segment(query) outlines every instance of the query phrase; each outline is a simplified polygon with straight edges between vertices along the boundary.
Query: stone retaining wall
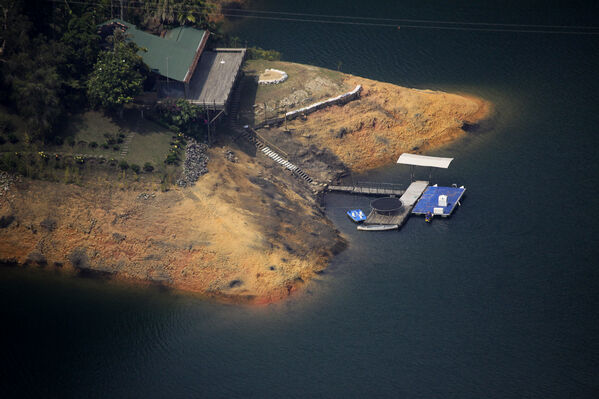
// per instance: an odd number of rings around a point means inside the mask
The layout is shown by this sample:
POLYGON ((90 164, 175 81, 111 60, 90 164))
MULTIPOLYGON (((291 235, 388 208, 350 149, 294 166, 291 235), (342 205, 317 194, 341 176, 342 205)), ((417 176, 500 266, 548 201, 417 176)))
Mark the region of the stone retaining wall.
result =
POLYGON ((335 97, 324 100, 299 109, 287 112, 284 117, 273 118, 255 125, 254 128, 258 129, 267 124, 279 124, 285 120, 292 120, 302 115, 307 115, 316 111, 332 105, 342 105, 359 98, 362 90, 362 85, 357 85, 353 90, 335 97))

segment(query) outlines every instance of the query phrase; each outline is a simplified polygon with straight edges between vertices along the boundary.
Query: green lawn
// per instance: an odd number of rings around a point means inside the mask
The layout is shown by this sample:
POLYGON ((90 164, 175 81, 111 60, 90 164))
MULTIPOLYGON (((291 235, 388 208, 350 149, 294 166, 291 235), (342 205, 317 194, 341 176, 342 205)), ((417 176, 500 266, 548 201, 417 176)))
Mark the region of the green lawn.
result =
POLYGON ((140 122, 129 145, 129 151, 127 155, 124 159, 129 163, 134 163, 143 166, 145 162, 151 162, 155 167, 163 165, 170 148, 170 144, 173 133, 158 125, 149 121, 145 120, 140 122))
MULTIPOLYGON (((59 135, 65 139, 62 145, 35 143, 28 145, 24 123, 15 115, 3 116, 10 119, 16 129, 13 133, 20 142, 13 144, 7 140, 7 135, 3 134, 6 143, 0 145, 0 152, 30 152, 45 151, 49 153, 78 154, 97 156, 102 156, 108 159, 124 160, 130 164, 138 164, 141 168, 148 161, 157 169, 164 169, 164 161, 169 152, 173 132, 146 119, 142 119, 138 111, 132 110, 125 112, 123 119, 114 119, 95 111, 90 111, 72 116, 59 135), (121 154, 130 133, 134 133, 128 147, 128 152, 123 158, 121 154), (107 143, 109 139, 116 141, 107 148, 102 148, 102 144, 107 143), (93 141, 98 145, 94 148, 90 145, 93 141), (115 151, 114 146, 120 147, 115 151)), ((0 109, 0 117, 7 114, 6 109, 0 109)))
POLYGON ((73 120, 69 127, 66 137, 73 137, 77 144, 72 148, 67 144, 62 145, 62 151, 66 153, 70 149, 79 152, 96 155, 103 155, 108 158, 123 159, 129 163, 135 163, 141 166, 146 162, 150 162, 155 166, 161 166, 169 151, 172 132, 146 119, 142 119, 137 111, 126 112, 123 120, 113 120, 97 112, 90 111, 85 113, 73 120), (123 143, 116 143, 121 148, 115 152, 112 143, 107 150, 102 148, 102 144, 108 141, 104 134, 109 134, 111 139, 123 140, 123 143), (133 132, 132 140, 128 145, 127 155, 121 158, 121 152, 127 141, 127 137, 133 132), (88 144, 94 141, 98 143, 98 147, 94 149, 88 144), (126 137, 119 137, 119 134, 126 137))
POLYGON ((343 87, 343 74, 329 69, 281 61, 253 60, 248 60, 244 67, 244 71, 247 75, 256 76, 260 75, 265 69, 272 68, 285 71, 288 75, 288 79, 282 83, 274 85, 260 85, 257 90, 255 99, 255 103, 259 103, 271 101, 275 101, 290 94, 295 90, 304 89, 314 92, 317 100, 328 95, 332 97, 341 93, 333 92, 333 87, 320 91, 315 88, 307 88, 307 83, 317 78, 321 78, 329 83, 343 87))
POLYGON ((281 61, 249 60, 244 64, 244 72, 246 79, 242 95, 240 114, 244 123, 253 124, 265 116, 259 110, 263 110, 265 102, 270 113, 273 114, 272 110, 279 108, 279 112, 288 111, 347 92, 353 88, 345 83, 343 74, 333 70, 312 66, 281 61), (267 67, 285 71, 288 75, 288 79, 280 84, 272 85, 257 85, 257 78, 267 67), (294 103, 291 107, 284 104, 294 103))
POLYGON ((76 143, 74 147, 65 144, 58 150, 65 152, 83 153, 93 155, 102 155, 108 158, 123 159, 129 163, 133 163, 142 166, 148 161, 157 168, 162 166, 169 151, 172 132, 146 119, 142 119, 137 111, 126 112, 123 120, 114 120, 94 111, 89 111, 76 118, 70 123, 66 136, 73 137, 76 143), (109 145, 109 149, 101 148, 108 140, 105 135, 107 133, 113 139, 122 140, 122 143, 116 143, 120 150, 114 150, 114 144, 109 145), (122 158, 121 153, 127 141, 127 137, 133 132, 132 138, 128 146, 128 153, 122 158), (88 143, 94 142, 98 143, 98 147, 92 149, 88 143))

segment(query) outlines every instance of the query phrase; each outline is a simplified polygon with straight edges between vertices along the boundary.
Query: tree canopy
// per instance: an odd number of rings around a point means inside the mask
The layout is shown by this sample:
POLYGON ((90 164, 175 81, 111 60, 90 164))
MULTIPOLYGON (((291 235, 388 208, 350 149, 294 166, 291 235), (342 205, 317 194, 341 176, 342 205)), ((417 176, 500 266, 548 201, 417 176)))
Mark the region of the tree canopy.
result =
POLYGON ((137 49, 135 45, 115 36, 112 49, 101 52, 88 81, 87 86, 87 93, 91 104, 96 107, 101 107, 110 110, 115 110, 132 101, 135 95, 139 94, 142 90, 145 77, 142 73, 144 66, 141 56, 137 55, 137 49))
POLYGON ((204 29, 209 28, 214 33, 217 28, 209 22, 214 6, 205 0, 104 0, 65 2, 41 0, 0 0, 0 89, 4 95, 0 97, 0 102, 16 112, 26 121, 30 139, 49 139, 59 131, 55 126, 69 113, 78 112, 90 105, 110 110, 122 109, 123 105, 132 101, 135 95, 141 92, 147 69, 137 54, 138 49, 118 35, 108 49, 101 51, 103 43, 98 33, 98 24, 111 18, 121 16, 147 30, 157 32, 179 25, 188 25, 204 29))

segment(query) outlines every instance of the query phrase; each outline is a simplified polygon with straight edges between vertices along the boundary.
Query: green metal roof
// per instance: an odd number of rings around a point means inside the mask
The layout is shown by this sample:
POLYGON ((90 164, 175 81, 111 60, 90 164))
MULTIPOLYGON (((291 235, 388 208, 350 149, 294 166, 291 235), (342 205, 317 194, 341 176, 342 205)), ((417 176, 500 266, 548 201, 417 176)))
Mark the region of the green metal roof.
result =
POLYGON ((158 73, 163 76, 179 81, 184 81, 188 72, 193 65, 196 53, 203 38, 208 32, 188 27, 179 27, 167 32, 164 38, 140 30, 134 25, 119 19, 114 19, 106 22, 102 25, 107 25, 114 22, 127 26, 126 34, 130 40, 140 47, 140 52, 138 53, 151 70, 158 73))

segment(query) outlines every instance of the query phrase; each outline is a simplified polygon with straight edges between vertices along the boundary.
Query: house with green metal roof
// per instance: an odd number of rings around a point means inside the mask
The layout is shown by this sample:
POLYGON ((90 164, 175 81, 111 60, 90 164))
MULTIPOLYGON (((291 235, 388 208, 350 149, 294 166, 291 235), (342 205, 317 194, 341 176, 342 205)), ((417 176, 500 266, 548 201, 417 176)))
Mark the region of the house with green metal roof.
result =
POLYGON ((219 48, 207 50, 206 45, 210 32, 183 26, 168 31, 159 36, 140 30, 134 25, 119 19, 113 19, 99 25, 99 32, 104 37, 113 34, 116 29, 124 32, 125 36, 140 48, 139 54, 150 70, 161 77, 157 81, 157 94, 159 99, 170 98, 183 98, 192 103, 202 107, 217 116, 206 118, 210 121, 216 120, 221 114, 227 114, 232 93, 241 74, 241 69, 246 53, 246 48, 219 48))
POLYGON ((162 36, 154 35, 139 29, 134 25, 119 19, 112 19, 101 25, 104 27, 121 29, 126 34, 127 38, 135 43, 140 49, 139 55, 152 71, 166 78, 172 79, 180 82, 189 83, 197 65, 199 59, 206 45, 210 32, 189 27, 178 27, 167 32, 162 36))

